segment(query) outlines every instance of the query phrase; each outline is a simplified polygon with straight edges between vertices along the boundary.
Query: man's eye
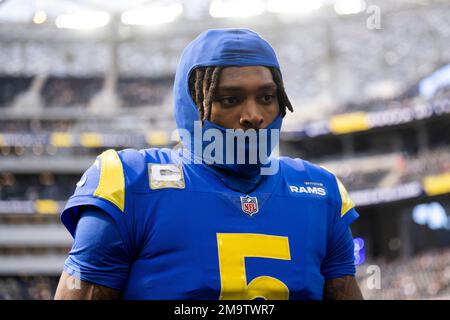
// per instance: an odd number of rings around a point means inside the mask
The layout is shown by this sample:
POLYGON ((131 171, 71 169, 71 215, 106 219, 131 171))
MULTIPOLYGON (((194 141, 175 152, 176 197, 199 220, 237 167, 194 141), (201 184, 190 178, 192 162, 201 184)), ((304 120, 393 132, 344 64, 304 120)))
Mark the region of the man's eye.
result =
POLYGON ((263 102, 268 103, 272 102, 274 99, 274 95, 264 95, 262 98, 263 102))
POLYGON ((221 103, 225 105, 233 105, 238 103, 238 99, 235 97, 225 97, 221 99, 220 98, 221 103))

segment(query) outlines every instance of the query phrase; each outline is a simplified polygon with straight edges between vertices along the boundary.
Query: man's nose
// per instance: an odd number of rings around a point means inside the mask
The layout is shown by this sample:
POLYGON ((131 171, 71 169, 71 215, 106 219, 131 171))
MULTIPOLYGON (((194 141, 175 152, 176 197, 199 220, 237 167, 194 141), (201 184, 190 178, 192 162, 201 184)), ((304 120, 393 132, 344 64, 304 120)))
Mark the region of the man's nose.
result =
POLYGON ((264 118, 256 102, 255 101, 251 101, 245 105, 241 114, 240 121, 240 125, 245 129, 249 129, 251 128, 256 129, 260 129, 262 126, 264 122, 264 118))

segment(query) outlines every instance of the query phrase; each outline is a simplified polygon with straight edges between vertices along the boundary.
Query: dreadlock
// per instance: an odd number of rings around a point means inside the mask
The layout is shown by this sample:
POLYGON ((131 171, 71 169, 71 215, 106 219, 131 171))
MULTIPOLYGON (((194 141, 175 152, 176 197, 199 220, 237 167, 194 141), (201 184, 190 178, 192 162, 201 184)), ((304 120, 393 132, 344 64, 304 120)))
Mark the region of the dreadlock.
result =
MULTIPOLYGON (((199 111, 201 120, 210 120, 212 104, 219 81, 221 71, 224 67, 216 66, 211 66, 209 67, 198 67, 192 73, 189 79, 189 88, 191 96, 195 103, 199 111)), ((271 72, 273 79, 277 87, 277 94, 280 112, 280 114, 283 118, 286 114, 286 108, 293 113, 293 107, 286 93, 283 82, 280 70, 278 68, 268 67, 271 72)))

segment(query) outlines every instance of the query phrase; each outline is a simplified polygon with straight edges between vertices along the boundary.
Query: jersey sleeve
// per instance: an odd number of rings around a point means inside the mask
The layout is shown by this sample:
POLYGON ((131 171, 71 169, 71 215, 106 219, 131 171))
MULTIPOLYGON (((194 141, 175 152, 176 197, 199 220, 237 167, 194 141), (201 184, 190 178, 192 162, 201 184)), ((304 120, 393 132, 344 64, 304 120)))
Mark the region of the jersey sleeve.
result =
POLYGON ((76 235, 76 230, 80 217, 82 209, 86 206, 96 207, 109 215, 116 226, 128 250, 132 253, 138 246, 138 238, 140 233, 139 224, 134 215, 133 200, 134 195, 132 189, 138 180, 140 175, 144 174, 144 165, 143 158, 138 151, 129 149, 118 152, 114 150, 108 150, 99 155, 95 161, 86 171, 78 182, 74 194, 69 198, 61 215, 61 221, 74 238, 76 235))
POLYGON ((354 277, 355 271, 354 244, 350 226, 359 216, 354 207, 354 203, 350 198, 346 189, 339 179, 333 175, 336 183, 337 194, 334 209, 330 217, 326 256, 322 264, 322 273, 327 280, 349 275, 354 277))
POLYGON ((116 224, 109 214, 96 207, 89 206, 85 206, 80 210, 81 216, 76 227, 74 242, 68 257, 65 262, 64 267, 65 272, 78 279, 122 291, 126 285, 131 257, 120 234, 116 224))
POLYGON ((339 194, 337 202, 338 211, 337 214, 337 219, 336 223, 338 228, 345 229, 359 217, 359 215, 355 209, 355 204, 351 199, 346 189, 339 179, 335 177, 338 188, 338 192, 339 194))

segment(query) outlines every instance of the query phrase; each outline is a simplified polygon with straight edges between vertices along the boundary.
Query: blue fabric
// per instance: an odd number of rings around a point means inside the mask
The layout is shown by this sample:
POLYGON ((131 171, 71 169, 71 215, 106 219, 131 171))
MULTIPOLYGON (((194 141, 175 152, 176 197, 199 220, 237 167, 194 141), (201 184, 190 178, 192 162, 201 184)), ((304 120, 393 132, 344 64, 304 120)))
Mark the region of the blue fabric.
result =
POLYGON ((264 66, 280 68, 276 55, 270 44, 253 31, 248 29, 213 29, 202 33, 184 49, 177 68, 176 73, 173 91, 174 101, 174 114, 178 129, 185 129, 193 135, 194 129, 194 121, 199 121, 199 114, 196 106, 190 95, 188 82, 191 71, 197 67, 206 66, 264 66))
MULTIPOLYGON (((193 164, 186 160, 186 149, 175 151, 163 148, 152 148, 139 151, 127 149, 117 153, 123 168, 125 186, 123 191, 125 202, 123 208, 95 194, 104 163, 99 160, 85 172, 83 179, 68 202, 60 218, 74 238, 79 250, 72 250, 68 267, 83 270, 80 277, 91 282, 121 289, 123 299, 218 299, 224 294, 230 294, 221 284, 231 279, 235 283, 245 281, 239 292, 244 296, 251 282, 263 276, 275 278, 287 287, 289 299, 322 299, 324 280, 339 275, 355 275, 348 255, 351 248, 346 245, 345 233, 358 215, 353 208, 341 216, 342 201, 335 175, 305 160, 278 157, 279 169, 276 174, 264 176, 254 189, 248 193, 231 188, 209 166, 193 164), (91 228, 81 227, 77 235, 82 206, 95 206, 109 215, 109 223, 116 227, 112 230, 103 225, 101 235, 90 236, 91 228), (289 260, 272 257, 246 256, 243 244, 255 238, 269 239, 270 245, 255 245, 264 253, 280 238, 288 244, 289 260), (175 179, 178 184, 159 183, 152 173, 161 165, 179 168, 183 172, 175 179), (244 263, 232 266, 231 273, 221 269, 219 264, 230 260, 223 252, 240 257, 244 263), (218 241, 219 237, 231 234, 240 238, 238 245, 218 241), (245 206, 242 199, 250 199, 255 206, 245 206), (114 244, 111 248, 103 239, 114 244), (91 258, 99 253, 101 258, 91 258), (100 253, 102 246, 107 248, 100 253)), ((188 74, 195 66, 216 64, 237 65, 269 65, 278 67, 273 50, 259 36, 248 30, 211 30, 201 35, 185 49, 175 80, 175 110, 178 127, 191 130, 198 114, 188 91, 188 74)), ((83 223, 90 223, 94 217, 82 217, 83 223)))
POLYGON ((342 228, 338 232, 334 232, 332 239, 330 242, 330 246, 327 251, 327 254, 322 264, 322 274, 326 280, 330 280, 348 275, 354 275, 356 271, 355 266, 354 243, 350 228, 342 228))
MULTIPOLYGON (((221 139, 223 163, 216 163, 209 159, 204 159, 207 165, 205 167, 213 171, 229 188, 245 193, 251 192, 261 181, 263 177, 260 173, 262 167, 269 167, 271 159, 268 157, 279 142, 277 138, 273 144, 272 133, 272 129, 279 130, 282 122, 282 117, 278 116, 266 128, 266 134, 256 134, 256 144, 251 144, 249 139, 245 139, 243 147, 245 155, 245 159, 238 159, 238 147, 241 147, 238 143, 234 143, 233 158, 231 163, 226 163, 226 156, 228 151, 227 146, 227 129, 206 120, 202 128, 204 132, 210 129, 217 129, 221 134, 221 139), (250 155, 258 155, 254 162, 250 161, 250 155), (262 155, 259 149, 265 143, 265 148, 262 155)), ((240 135, 245 137, 245 132, 237 132, 236 136, 240 135)), ((203 141, 203 149, 211 142, 203 141)))
POLYGON ((64 265, 64 270, 69 274, 84 281, 91 282, 118 290, 123 290, 127 282, 129 265, 130 265, 131 258, 118 229, 113 219, 101 209, 94 207, 81 207, 81 211, 80 218, 77 224, 73 246, 64 265))

